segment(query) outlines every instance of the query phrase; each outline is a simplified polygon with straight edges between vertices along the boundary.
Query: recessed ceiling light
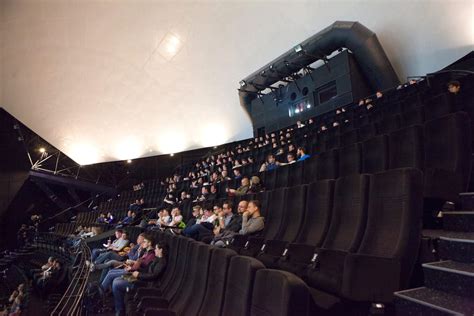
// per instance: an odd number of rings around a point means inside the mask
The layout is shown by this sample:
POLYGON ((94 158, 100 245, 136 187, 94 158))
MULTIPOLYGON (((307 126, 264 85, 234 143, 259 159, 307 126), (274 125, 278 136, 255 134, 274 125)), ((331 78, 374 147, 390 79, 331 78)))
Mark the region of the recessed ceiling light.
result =
POLYGON ((183 45, 183 41, 175 34, 170 32, 165 35, 165 36, 160 43, 157 50, 159 54, 167 60, 169 61, 179 52, 183 45))

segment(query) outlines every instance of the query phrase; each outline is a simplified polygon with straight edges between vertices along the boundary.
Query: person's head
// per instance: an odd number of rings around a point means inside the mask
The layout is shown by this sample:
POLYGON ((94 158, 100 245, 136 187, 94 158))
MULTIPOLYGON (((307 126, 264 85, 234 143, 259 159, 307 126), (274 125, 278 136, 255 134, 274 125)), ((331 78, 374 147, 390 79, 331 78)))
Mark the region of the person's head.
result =
POLYGON ((201 194, 203 194, 204 195, 209 193, 208 188, 207 186, 203 186, 201 189, 201 194))
POLYGON ((377 91, 376 93, 376 97, 379 98, 381 98, 383 95, 381 91, 377 91))
POLYGON ((448 90, 450 93, 455 94, 459 93, 460 91, 461 86, 459 81, 454 80, 452 81, 451 81, 447 84, 448 90))
POLYGON ((243 200, 239 202, 237 211, 238 211, 239 214, 243 214, 247 209, 248 205, 248 201, 244 200, 243 200))
POLYGON ((123 230, 121 229, 117 229, 115 232, 115 237, 118 239, 122 236, 123 232, 123 230))
POLYGON ((260 184, 260 178, 257 176, 252 176, 250 181, 251 185, 256 185, 260 184))
POLYGON ((246 186, 250 185, 250 183, 248 177, 243 177, 241 180, 241 186, 246 186))
POLYGON ((252 200, 248 202, 247 211, 252 217, 255 217, 260 216, 260 209, 261 205, 259 201, 257 200, 252 200))
POLYGON ((155 256, 161 258, 166 258, 168 257, 169 249, 168 245, 164 243, 157 243, 155 246, 155 256))
POLYGON ((145 201, 143 197, 142 199, 141 197, 140 202, 141 205, 145 203, 145 201))
POLYGON ((144 233, 142 233, 138 235, 136 242, 137 245, 142 245, 144 238, 144 233))
POLYGON ((297 151, 297 155, 300 157, 304 155, 305 155, 306 152, 304 147, 298 147, 297 151))
POLYGON ((234 175, 237 176, 241 175, 240 170, 237 168, 233 170, 234 175))
POLYGON ((293 152, 295 150, 295 146, 293 144, 289 144, 288 149, 289 152, 293 152))
POLYGON ((218 205, 214 205, 213 209, 213 213, 216 214, 216 215, 221 213, 222 211, 223 210, 221 205, 217 204, 218 205))
POLYGON ((110 212, 108 212, 107 215, 107 217, 112 217, 112 213, 110 212))
POLYGON ((200 215, 201 207, 197 205, 193 207, 193 209, 192 213, 193 217, 198 217, 200 215))
POLYGON ((295 157, 293 153, 288 153, 287 156, 287 162, 289 163, 295 161, 295 157))
POLYGON ((154 246, 154 241, 151 235, 145 233, 143 237, 142 246, 142 248, 147 249, 152 249, 154 246))
POLYGON ((176 207, 174 209, 173 207, 172 214, 174 216, 179 216, 181 213, 180 209, 176 207))
POLYGON ((204 211, 204 216, 206 217, 208 217, 212 216, 213 212, 214 211, 210 208, 206 208, 204 211))
POLYGON ((169 211, 166 209, 164 209, 162 213, 162 217, 170 216, 169 215, 169 211))
POLYGON ((136 212, 134 211, 132 211, 130 216, 132 217, 136 217, 136 212))
POLYGON ((275 162, 275 156, 273 154, 269 154, 267 157, 267 162, 270 164, 274 164, 275 162))
POLYGON ((121 239, 126 240, 128 240, 128 236, 127 232, 124 231, 122 234, 121 239))
POLYGON ((211 185, 210 188, 210 193, 214 194, 217 193, 217 190, 215 185, 211 185))
POLYGON ((227 170, 223 170, 221 173, 222 177, 224 178, 228 176, 228 174, 227 170))
POLYGON ((55 258, 51 256, 51 257, 48 258, 48 264, 52 264, 54 262, 55 258))
POLYGON ((227 200, 223 203, 222 210, 225 215, 231 214, 232 212, 233 205, 232 201, 229 201, 227 200))

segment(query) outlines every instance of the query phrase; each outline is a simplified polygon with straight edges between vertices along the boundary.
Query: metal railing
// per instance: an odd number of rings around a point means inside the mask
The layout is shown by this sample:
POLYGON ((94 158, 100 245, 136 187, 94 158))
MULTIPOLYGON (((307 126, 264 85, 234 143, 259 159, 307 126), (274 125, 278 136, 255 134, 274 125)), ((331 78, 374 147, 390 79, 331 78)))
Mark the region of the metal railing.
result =
POLYGON ((52 316, 71 315, 81 315, 82 311, 82 300, 88 283, 90 272, 89 268, 86 265, 86 261, 91 255, 90 250, 85 241, 82 239, 78 248, 78 255, 81 251, 80 259, 73 268, 77 269, 74 274, 67 289, 51 313, 52 316))

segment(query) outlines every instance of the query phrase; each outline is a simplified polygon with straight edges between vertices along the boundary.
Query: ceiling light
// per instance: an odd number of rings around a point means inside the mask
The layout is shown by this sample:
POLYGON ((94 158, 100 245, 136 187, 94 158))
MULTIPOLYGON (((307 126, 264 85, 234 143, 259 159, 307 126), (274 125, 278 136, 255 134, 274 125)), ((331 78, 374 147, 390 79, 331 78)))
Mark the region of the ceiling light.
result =
POLYGON ((246 82, 243 80, 242 79, 239 83, 239 84, 241 87, 245 87, 246 86, 246 82))
POLYGON ((173 157, 174 155, 174 153, 171 153, 170 156, 173 157))
POLYGON ((295 53, 298 53, 302 51, 303 49, 300 43, 299 45, 295 46, 294 49, 295 53))
POLYGON ((39 148, 39 150, 40 153, 45 153, 46 151, 47 150, 43 147, 39 148))
POLYGON ((175 34, 169 32, 165 36, 160 43, 157 50, 159 54, 167 60, 169 61, 179 52, 183 45, 183 43, 181 39, 175 34))
POLYGON ((132 163, 132 161, 133 160, 129 159, 127 161, 128 164, 132 163))

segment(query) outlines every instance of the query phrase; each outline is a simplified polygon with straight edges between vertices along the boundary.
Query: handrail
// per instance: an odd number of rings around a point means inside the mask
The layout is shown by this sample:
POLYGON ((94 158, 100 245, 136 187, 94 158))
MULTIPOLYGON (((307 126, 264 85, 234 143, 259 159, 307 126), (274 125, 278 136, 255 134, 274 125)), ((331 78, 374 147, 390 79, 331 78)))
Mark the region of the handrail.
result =
POLYGON ((80 315, 82 310, 81 305, 82 300, 84 293, 86 287, 89 279, 90 272, 85 263, 86 259, 90 257, 90 250, 85 241, 83 239, 80 243, 78 253, 82 251, 81 259, 78 265, 78 270, 75 272, 69 285, 65 292, 51 313, 51 315, 57 316, 68 315, 80 315))

